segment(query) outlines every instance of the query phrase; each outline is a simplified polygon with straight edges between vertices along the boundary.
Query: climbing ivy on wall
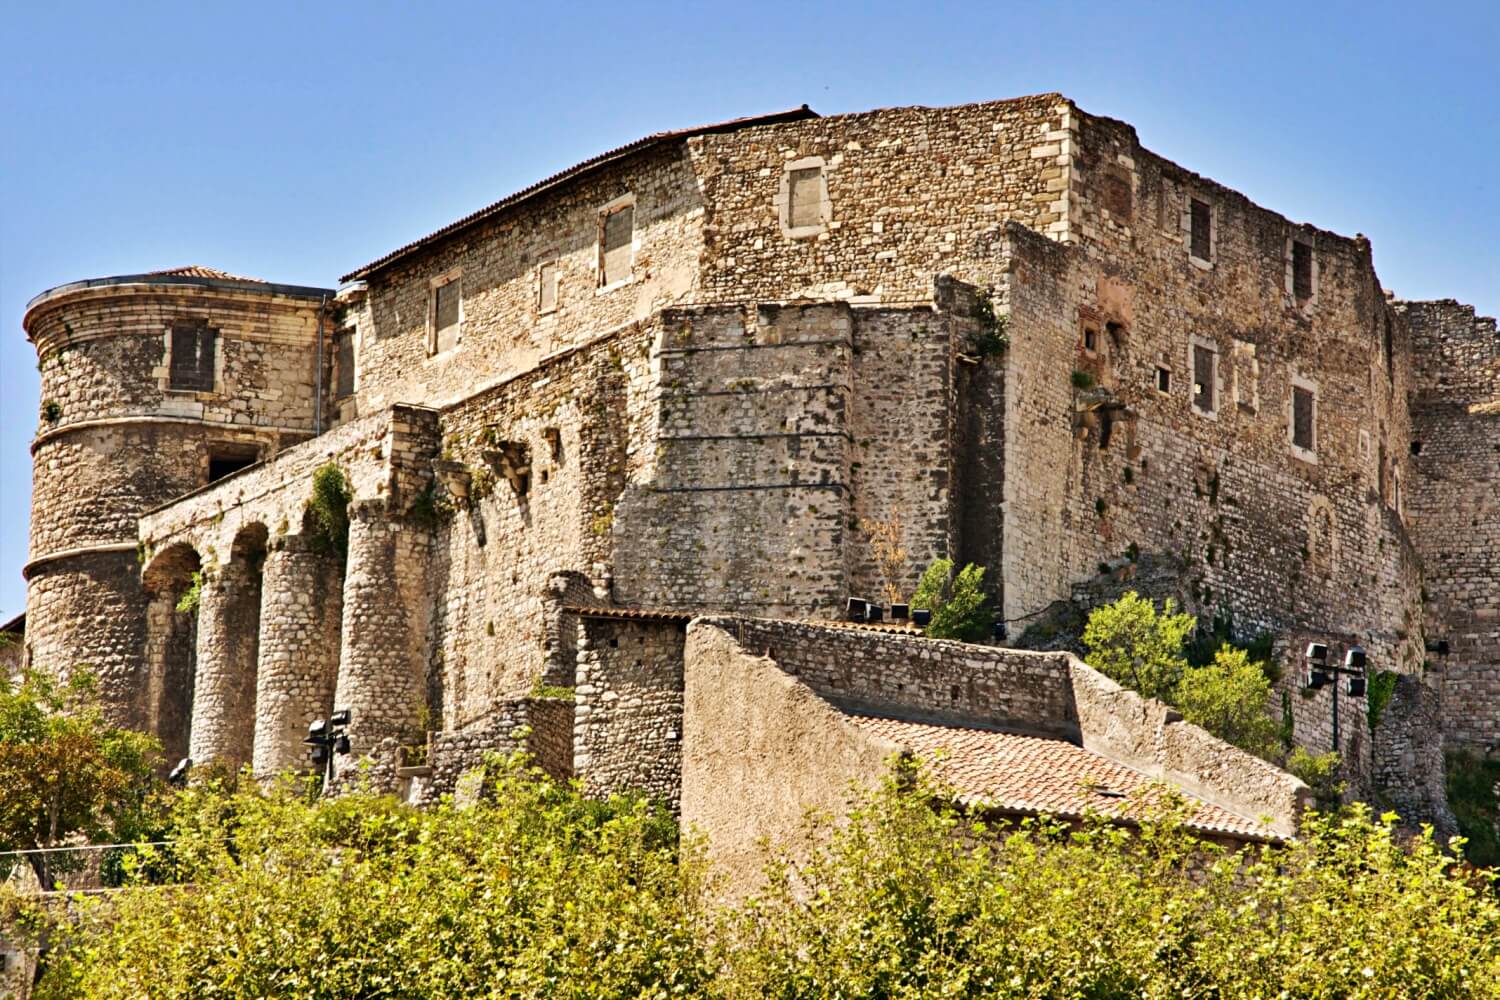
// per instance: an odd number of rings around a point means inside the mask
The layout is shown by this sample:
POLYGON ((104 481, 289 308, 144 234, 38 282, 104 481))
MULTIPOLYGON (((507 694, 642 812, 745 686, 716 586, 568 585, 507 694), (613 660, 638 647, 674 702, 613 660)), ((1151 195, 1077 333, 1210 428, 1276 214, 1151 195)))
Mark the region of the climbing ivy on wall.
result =
POLYGON ((352 491, 343 472, 336 463, 330 461, 316 469, 312 478, 312 493, 305 506, 311 524, 311 534, 314 543, 342 557, 347 553, 349 526, 348 507, 352 497, 352 491))

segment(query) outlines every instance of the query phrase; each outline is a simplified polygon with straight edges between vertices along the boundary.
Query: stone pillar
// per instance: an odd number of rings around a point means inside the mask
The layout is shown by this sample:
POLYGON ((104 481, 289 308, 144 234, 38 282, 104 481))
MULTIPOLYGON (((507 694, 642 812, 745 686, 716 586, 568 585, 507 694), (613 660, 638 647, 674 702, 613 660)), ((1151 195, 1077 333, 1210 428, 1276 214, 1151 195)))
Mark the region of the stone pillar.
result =
POLYGON ((146 609, 147 640, 144 646, 144 675, 134 697, 129 724, 157 736, 163 745, 163 755, 169 766, 189 754, 189 733, 193 686, 195 678, 195 621, 193 616, 175 610, 181 592, 169 589, 150 594, 146 609))
POLYGON ((248 560, 240 559, 216 573, 204 572, 199 595, 195 675, 189 755, 198 765, 213 760, 235 769, 251 762, 253 748, 257 691, 257 665, 261 596, 260 573, 248 560))
POLYGON ((309 723, 330 713, 338 669, 343 582, 338 558, 296 534, 270 540, 262 581, 253 759, 255 774, 266 777, 287 769, 305 769, 309 764, 308 748, 302 744, 309 723))
POLYGON ((426 582, 431 532, 389 514, 383 500, 364 500, 351 504, 341 652, 335 707, 353 712, 349 733, 353 754, 365 754, 385 738, 410 739, 418 736, 420 712, 426 698, 429 603, 426 582))

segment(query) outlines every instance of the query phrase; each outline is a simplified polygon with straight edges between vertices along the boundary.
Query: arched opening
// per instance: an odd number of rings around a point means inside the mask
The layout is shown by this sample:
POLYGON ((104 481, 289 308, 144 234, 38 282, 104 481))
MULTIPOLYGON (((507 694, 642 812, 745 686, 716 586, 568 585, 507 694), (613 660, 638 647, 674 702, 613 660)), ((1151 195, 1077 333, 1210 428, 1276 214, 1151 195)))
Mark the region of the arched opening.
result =
POLYGON ((202 584, 201 561, 195 549, 184 542, 169 546, 150 561, 143 574, 143 585, 148 595, 144 682, 134 694, 135 706, 134 718, 144 720, 147 729, 162 742, 164 754, 169 765, 188 755, 191 713, 196 670, 197 616, 202 584))

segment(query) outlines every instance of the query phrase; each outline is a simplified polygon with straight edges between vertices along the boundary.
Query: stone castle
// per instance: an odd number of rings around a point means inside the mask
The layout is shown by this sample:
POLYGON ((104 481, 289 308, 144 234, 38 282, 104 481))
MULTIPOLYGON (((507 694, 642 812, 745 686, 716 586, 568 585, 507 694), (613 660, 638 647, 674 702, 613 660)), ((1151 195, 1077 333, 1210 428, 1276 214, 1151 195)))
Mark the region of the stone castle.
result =
MULTIPOLYGON (((1247 837, 1285 835, 1305 787, 1097 676, 1068 655, 925 640, 909 625, 842 623, 850 596, 890 604, 939 556, 982 565, 1010 641, 1041 646, 1059 616, 1129 586, 1180 600, 1241 636, 1272 633, 1289 668, 1308 639, 1366 648, 1372 668, 1401 675, 1381 725, 1367 726, 1363 702, 1345 697, 1339 737, 1351 781, 1420 818, 1443 818, 1442 750, 1500 741, 1500 343, 1494 322, 1453 301, 1403 302, 1381 289, 1368 242, 1293 222, 1143 148, 1133 129, 1052 94, 950 108, 900 108, 828 117, 803 109, 653 135, 582 162, 350 272, 337 290, 265 283, 198 267, 78 282, 36 296, 23 321, 43 367, 23 656, 48 669, 91 663, 114 718, 158 733, 171 757, 252 765, 259 774, 306 765, 307 724, 337 708, 352 711, 350 761, 415 800, 454 788, 485 750, 525 742, 546 767, 598 789, 645 788, 739 848, 899 750, 965 745, 953 772, 1002 812, 1082 809, 1056 774, 1166 775, 1203 801, 1204 829, 1247 837), (351 493, 346 544, 308 512, 316 474, 333 465, 351 493), (1007 791, 1000 772, 1031 777, 1007 791)), ((1332 691, 1302 692, 1291 668, 1283 681, 1298 743, 1328 748, 1332 691)))

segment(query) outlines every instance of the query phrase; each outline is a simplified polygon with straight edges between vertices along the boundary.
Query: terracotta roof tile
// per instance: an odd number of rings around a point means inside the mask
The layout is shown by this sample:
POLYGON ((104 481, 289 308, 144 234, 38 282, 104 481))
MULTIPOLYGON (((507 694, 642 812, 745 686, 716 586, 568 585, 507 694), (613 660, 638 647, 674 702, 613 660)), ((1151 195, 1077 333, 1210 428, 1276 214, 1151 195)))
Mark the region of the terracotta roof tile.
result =
POLYGON ((262 279, 241 276, 232 274, 213 268, 197 265, 188 265, 180 267, 148 272, 151 276, 195 277, 266 284, 262 279))
POLYGON ((817 118, 818 114, 804 105, 798 108, 773 114, 745 117, 712 124, 656 133, 597 155, 548 177, 404 246, 342 277, 342 282, 365 278, 376 271, 421 248, 524 201, 542 191, 589 172, 623 156, 669 141, 701 135, 733 131, 740 128, 817 118))
MULTIPOLYGON (((867 730, 890 739, 931 764, 934 777, 955 790, 959 803, 1025 814, 1044 814, 1063 819, 1079 819, 1090 813, 1129 820, 1162 794, 1163 786, 1149 775, 1059 739, 850 713, 850 720, 867 730)), ((1281 839, 1264 824, 1184 793, 1190 809, 1188 825, 1202 832, 1258 841, 1277 841, 1281 839)))

